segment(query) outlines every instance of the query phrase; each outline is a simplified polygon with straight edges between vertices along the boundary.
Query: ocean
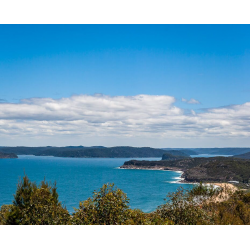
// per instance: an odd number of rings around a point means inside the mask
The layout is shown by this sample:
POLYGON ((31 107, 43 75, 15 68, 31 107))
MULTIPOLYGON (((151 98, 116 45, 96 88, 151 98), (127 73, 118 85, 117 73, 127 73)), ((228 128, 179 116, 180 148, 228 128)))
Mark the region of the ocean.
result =
MULTIPOLYGON (((92 196, 94 190, 98 190, 104 183, 113 183, 125 192, 130 200, 130 204, 131 208, 138 208, 145 212, 150 212, 156 209, 160 205, 164 203, 164 199, 168 193, 176 191, 180 185, 187 189, 193 186, 189 184, 178 183, 181 174, 180 172, 151 170, 140 170, 118 169, 124 162, 130 160, 130 158, 65 158, 42 156, 25 156, 21 155, 18 159, 0 159, 0 206, 4 204, 11 204, 13 200, 13 196, 16 190, 19 179, 26 174, 30 180, 39 184, 44 178, 52 183, 56 182, 59 199, 71 213, 79 206, 79 202, 83 201, 92 196)), ((137 160, 160 160, 160 158, 140 158, 137 160)))

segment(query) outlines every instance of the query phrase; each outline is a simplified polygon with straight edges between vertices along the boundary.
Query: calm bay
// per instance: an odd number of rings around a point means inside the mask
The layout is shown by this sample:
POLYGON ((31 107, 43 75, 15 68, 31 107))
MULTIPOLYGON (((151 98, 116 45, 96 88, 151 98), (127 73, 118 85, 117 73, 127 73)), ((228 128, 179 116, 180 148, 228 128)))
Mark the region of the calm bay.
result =
MULTIPOLYGON (((17 159, 0 159, 0 187, 1 191, 0 196, 0 206, 4 204, 11 204, 13 200, 13 194, 15 193, 18 181, 25 173, 31 181, 35 181, 38 185, 44 178, 52 183, 56 181, 59 195, 59 199, 67 208, 70 212, 74 211, 73 207, 78 207, 79 202, 91 197, 94 190, 98 190, 104 183, 113 183, 127 194, 130 200, 130 207, 142 209, 145 212, 150 212, 156 209, 157 206, 163 204, 168 192, 173 192, 181 185, 189 188, 191 184, 181 184, 176 182, 180 176, 180 173, 169 171, 136 170, 118 169, 126 161, 130 158, 68 158, 29 156, 21 156, 17 159)), ((160 158, 145 158, 145 160, 160 160, 160 158)))

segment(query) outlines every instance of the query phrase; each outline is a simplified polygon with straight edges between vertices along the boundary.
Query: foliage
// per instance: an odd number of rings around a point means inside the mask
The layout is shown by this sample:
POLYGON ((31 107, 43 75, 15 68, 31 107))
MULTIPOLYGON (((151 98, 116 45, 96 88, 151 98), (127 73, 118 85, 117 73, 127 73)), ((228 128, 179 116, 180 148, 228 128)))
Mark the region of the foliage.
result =
POLYGON ((245 193, 242 191, 236 191, 229 199, 222 202, 216 202, 208 203, 204 208, 208 213, 209 211, 212 215, 213 213, 213 218, 214 224, 219 225, 249 225, 250 223, 250 193, 245 193))
POLYGON ((128 217, 129 212, 129 208, 128 204, 129 200, 124 192, 120 189, 114 187, 114 184, 104 184, 99 192, 94 191, 93 198, 90 198, 83 202, 80 202, 79 209, 76 209, 73 215, 73 220, 75 224, 92 225, 118 225, 125 224, 125 222, 128 217))
POLYGON ((0 159, 9 158, 17 158, 19 157, 15 154, 11 153, 4 153, 0 152, 0 159))
POLYGON ((220 182, 237 181, 245 183, 248 183, 250 174, 250 160, 246 160, 228 157, 215 157, 207 160, 204 158, 195 158, 196 166, 190 168, 185 171, 185 179, 188 181, 195 181, 220 182))
POLYGON ((5 214, 6 220, 6 224, 15 225, 43 225, 64 224, 68 224, 70 221, 70 216, 66 208, 63 208, 61 204, 58 200, 58 195, 56 189, 56 185, 52 186, 46 181, 41 182, 40 186, 38 186, 34 183, 30 182, 26 175, 19 183, 14 198, 13 204, 5 214))
POLYGON ((0 225, 4 225, 8 224, 7 221, 7 216, 10 211, 12 207, 12 205, 2 205, 0 209, 0 225))
POLYGON ((166 218, 173 222, 173 224, 182 225, 195 225, 210 224, 211 218, 207 212, 202 209, 202 202, 206 199, 199 196, 202 194, 204 198, 204 194, 208 194, 211 192, 200 187, 192 191, 187 191, 180 187, 176 192, 170 193, 166 196, 171 200, 169 202, 166 198, 166 204, 159 206, 155 213, 159 214, 161 218, 166 218))
POLYGON ((169 225, 174 223, 167 218, 164 218, 155 212, 149 213, 145 213, 142 211, 138 209, 130 209, 128 214, 127 219, 124 224, 127 225, 169 225))
POLYGON ((129 200, 126 195, 122 190, 115 188, 113 184, 104 184, 100 191, 93 193, 93 198, 89 198, 79 204, 79 209, 75 209, 75 213, 73 213, 73 224, 92 225, 159 225, 172 224, 169 220, 160 216, 156 213, 145 213, 138 209, 132 209, 128 207, 129 200))
POLYGON ((196 197, 194 196, 198 197, 197 196, 201 197, 201 196, 205 199, 210 198, 214 196, 219 194, 222 190, 219 188, 214 188, 213 185, 205 185, 201 182, 200 181, 199 185, 195 185, 191 190, 188 190, 188 194, 191 196, 196 197))
POLYGON ((162 159, 163 160, 177 160, 181 159, 190 158, 190 155, 189 155, 184 152, 176 150, 167 150, 169 151, 165 151, 167 152, 163 154, 162 159))

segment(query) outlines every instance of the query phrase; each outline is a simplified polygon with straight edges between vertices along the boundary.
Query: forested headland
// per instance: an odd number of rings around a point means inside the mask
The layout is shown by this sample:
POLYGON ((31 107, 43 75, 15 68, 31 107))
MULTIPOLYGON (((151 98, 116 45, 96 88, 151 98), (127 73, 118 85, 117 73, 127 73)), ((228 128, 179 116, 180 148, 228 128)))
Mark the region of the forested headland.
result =
POLYGON ((16 154, 12 153, 4 153, 0 152, 0 159, 14 158, 18 158, 18 156, 16 154))
MULTIPOLYGON (((79 146, 53 147, 55 146, 37 147, 27 147, 23 146, 13 147, 4 147, 0 147, 0 152, 9 154, 12 153, 18 155, 24 155, 47 156, 63 157, 80 158, 135 158, 158 157, 162 157, 163 154, 168 153, 175 156, 175 158, 179 157, 187 157, 191 155, 205 154, 218 155, 232 155, 240 158, 240 155, 250 152, 250 148, 189 148, 162 148, 140 147, 135 147, 121 146, 111 147, 95 146, 91 147, 79 146)), ((250 155, 245 155, 241 157, 250 159, 250 155)))
POLYGON ((144 161, 134 160, 126 161, 121 168, 128 169, 147 169, 162 170, 183 171, 182 177, 184 180, 184 182, 216 182, 224 182, 233 181, 238 182, 244 186, 245 188, 249 188, 250 180, 250 160, 236 158, 230 157, 218 157, 204 158, 200 157, 194 158, 186 157, 173 160, 170 156, 169 160, 154 161, 150 161, 142 160, 144 161))

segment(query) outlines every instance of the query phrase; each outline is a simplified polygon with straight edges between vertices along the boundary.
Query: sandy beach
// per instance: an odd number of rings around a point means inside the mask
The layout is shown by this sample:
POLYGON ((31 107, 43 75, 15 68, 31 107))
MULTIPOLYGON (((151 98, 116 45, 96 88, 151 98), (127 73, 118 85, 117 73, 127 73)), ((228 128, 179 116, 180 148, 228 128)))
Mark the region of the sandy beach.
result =
POLYGON ((216 202, 221 202, 229 199, 229 198, 234 192, 238 190, 239 189, 232 184, 230 183, 206 183, 207 185, 211 185, 219 187, 223 189, 221 193, 220 194, 216 196, 211 198, 211 201, 216 202))
POLYGON ((238 188, 233 185, 234 184, 228 183, 209 183, 209 184, 218 186, 231 191, 234 192, 238 189, 238 188))

